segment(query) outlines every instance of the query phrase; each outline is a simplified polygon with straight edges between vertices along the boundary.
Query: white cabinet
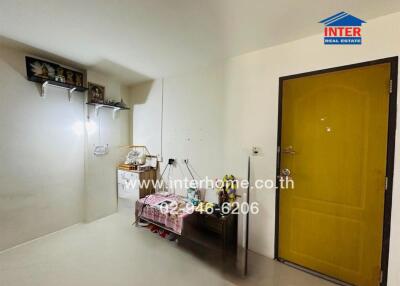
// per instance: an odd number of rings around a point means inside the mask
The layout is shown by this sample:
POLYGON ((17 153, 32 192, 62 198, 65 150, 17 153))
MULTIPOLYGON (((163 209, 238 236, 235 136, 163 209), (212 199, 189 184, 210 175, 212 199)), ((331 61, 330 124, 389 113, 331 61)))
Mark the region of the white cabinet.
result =
POLYGON ((118 198, 128 199, 134 201, 135 201, 140 198, 139 197, 140 175, 140 174, 135 172, 122 170, 117 170, 118 175, 118 180, 117 178, 118 185, 118 198))

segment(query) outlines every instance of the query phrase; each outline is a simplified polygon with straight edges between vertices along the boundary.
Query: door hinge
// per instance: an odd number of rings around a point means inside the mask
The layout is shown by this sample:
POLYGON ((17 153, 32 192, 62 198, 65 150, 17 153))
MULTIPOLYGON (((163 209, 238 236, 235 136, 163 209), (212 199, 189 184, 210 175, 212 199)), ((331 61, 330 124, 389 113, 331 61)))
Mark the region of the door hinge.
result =
POLYGON ((384 283, 383 282, 383 272, 381 269, 380 274, 380 284, 384 283))
POLYGON ((277 151, 278 154, 280 154, 280 146, 278 146, 277 151))
POLYGON ((389 93, 391 94, 393 91, 393 80, 390 80, 389 87, 389 93))
POLYGON ((388 188, 388 177, 385 177, 385 192, 388 188))

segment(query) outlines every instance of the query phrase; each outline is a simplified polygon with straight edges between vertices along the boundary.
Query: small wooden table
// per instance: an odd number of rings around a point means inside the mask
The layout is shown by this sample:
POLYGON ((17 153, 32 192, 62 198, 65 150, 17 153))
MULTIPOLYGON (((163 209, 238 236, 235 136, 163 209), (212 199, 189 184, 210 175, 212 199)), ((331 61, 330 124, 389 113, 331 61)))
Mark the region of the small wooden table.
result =
POLYGON ((221 249, 224 253, 227 250, 236 250, 237 246, 237 234, 238 216, 232 213, 224 216, 219 216, 212 214, 201 213, 195 212, 185 220, 182 235, 183 237, 217 251, 221 249))

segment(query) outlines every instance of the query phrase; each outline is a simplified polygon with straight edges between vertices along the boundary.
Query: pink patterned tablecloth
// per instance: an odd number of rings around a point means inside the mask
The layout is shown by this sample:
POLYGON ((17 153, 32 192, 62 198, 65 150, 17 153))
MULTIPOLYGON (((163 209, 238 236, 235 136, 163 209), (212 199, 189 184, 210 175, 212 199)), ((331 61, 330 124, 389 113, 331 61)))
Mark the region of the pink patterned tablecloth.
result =
POLYGON ((174 195, 170 195, 166 196, 165 195, 153 194, 141 199, 136 202, 136 215, 140 215, 141 217, 155 222, 163 225, 177 233, 180 234, 182 233, 183 223, 184 218, 192 213, 187 207, 183 197, 174 195), (176 203, 177 207, 170 211, 161 211, 160 204, 167 201, 172 201, 176 203))

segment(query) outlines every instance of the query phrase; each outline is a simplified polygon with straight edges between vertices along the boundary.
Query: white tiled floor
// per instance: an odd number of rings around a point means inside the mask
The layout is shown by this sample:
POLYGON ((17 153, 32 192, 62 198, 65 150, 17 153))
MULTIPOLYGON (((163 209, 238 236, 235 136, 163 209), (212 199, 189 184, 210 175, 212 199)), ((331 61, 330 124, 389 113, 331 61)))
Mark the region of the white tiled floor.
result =
POLYGON ((0 253, 0 286, 94 286, 171 285, 175 286, 184 285, 258 285, 295 286, 333 285, 325 281, 271 260, 255 254, 250 255, 249 275, 247 278, 235 277, 219 271, 197 255, 173 242, 161 238, 145 229, 132 227, 130 219, 126 215, 116 214, 88 224, 77 225, 6 251, 0 253))

